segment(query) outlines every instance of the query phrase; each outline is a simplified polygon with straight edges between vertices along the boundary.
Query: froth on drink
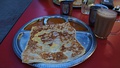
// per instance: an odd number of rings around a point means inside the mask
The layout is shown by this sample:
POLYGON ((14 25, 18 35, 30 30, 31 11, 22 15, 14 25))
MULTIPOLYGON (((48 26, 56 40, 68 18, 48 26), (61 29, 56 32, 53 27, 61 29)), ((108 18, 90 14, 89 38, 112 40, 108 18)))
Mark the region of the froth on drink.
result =
POLYGON ((95 23, 94 27, 95 25, 94 29, 94 33, 96 37, 103 39, 107 38, 109 34, 110 34, 115 21, 117 16, 117 13, 114 11, 109 9, 105 9, 101 8, 102 9, 98 9, 97 11, 95 23))

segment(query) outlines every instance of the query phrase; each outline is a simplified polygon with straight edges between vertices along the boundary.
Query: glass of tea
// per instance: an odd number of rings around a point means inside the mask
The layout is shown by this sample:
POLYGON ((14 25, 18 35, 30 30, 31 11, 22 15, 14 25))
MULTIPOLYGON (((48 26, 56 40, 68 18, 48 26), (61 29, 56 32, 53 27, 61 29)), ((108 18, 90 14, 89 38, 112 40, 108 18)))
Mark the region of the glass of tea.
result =
POLYGON ((95 25, 94 24, 95 28, 94 26, 94 32, 95 36, 102 39, 106 39, 111 32, 113 26, 115 22, 117 16, 117 12, 114 11, 109 9, 105 9, 101 8, 102 9, 98 9, 97 12, 96 16, 95 25))

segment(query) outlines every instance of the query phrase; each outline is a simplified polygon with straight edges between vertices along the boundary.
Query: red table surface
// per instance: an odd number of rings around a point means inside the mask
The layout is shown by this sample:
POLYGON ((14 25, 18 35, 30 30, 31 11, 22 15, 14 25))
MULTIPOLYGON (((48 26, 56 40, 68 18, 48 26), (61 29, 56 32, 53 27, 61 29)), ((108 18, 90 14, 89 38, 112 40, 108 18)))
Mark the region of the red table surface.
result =
MULTIPOLYGON (((34 18, 43 16, 50 15, 60 14, 60 7, 54 4, 53 4, 52 0, 33 0, 32 2, 26 10, 19 19, 9 33, 0 45, 0 68, 32 68, 32 67, 26 64, 22 63, 22 62, 15 54, 12 47, 13 41, 13 39, 17 31, 25 24, 29 21, 34 18)), ((92 55, 92 56, 82 63, 72 68, 120 68, 120 34, 116 34, 118 35, 109 35, 107 39, 105 40, 97 39, 97 47, 95 51, 92 55)), ((85 15, 81 14, 80 8, 75 9, 74 7, 73 11, 72 16, 77 18, 83 21, 87 24, 88 24, 88 15, 85 15)), ((120 28, 119 26, 116 26, 113 30, 113 31, 118 29, 119 28, 120 28)), ((98 0, 97 2, 99 2, 98 0)))

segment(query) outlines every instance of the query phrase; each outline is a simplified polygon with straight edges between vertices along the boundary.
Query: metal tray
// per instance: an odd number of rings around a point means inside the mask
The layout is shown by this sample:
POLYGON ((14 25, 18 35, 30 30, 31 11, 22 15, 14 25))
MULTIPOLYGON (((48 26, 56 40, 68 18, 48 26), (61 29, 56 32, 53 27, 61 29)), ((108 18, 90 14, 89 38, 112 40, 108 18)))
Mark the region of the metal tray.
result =
POLYGON ((66 19, 66 21, 73 21, 83 26, 89 30, 85 31, 76 31, 76 37, 79 42, 83 45, 86 50, 86 53, 82 56, 72 61, 67 62, 63 63, 56 64, 52 64, 48 63, 50 64, 44 63, 38 63, 28 64, 34 67, 49 67, 49 68, 53 67, 57 67, 62 68, 62 67, 66 68, 67 67, 71 67, 77 65, 81 63, 87 59, 92 55, 96 48, 96 41, 94 36, 91 30, 85 23, 78 19, 73 17, 65 16, 57 15, 53 15, 55 16, 45 16, 37 18, 34 19, 30 21, 22 27, 21 27, 17 33, 16 34, 13 41, 13 49, 16 55, 21 59, 21 54, 23 51, 26 45, 28 40, 29 40, 30 36, 30 31, 28 30, 23 29, 30 24, 38 20, 44 19, 44 24, 48 24, 45 22, 50 18, 60 18, 58 17, 66 19))
MULTIPOLYGON (((57 5, 60 5, 59 0, 53 0, 53 3, 57 5)), ((82 2, 81 5, 73 5, 73 8, 81 8, 82 2)))

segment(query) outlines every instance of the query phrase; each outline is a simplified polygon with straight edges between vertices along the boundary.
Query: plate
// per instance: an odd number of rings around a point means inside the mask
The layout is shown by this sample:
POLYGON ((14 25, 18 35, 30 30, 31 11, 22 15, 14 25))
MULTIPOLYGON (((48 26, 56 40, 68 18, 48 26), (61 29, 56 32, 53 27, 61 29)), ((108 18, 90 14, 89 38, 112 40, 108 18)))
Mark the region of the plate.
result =
MULTIPOLYGON (((60 4, 59 0, 53 0, 53 3, 57 5, 61 5, 60 4)), ((82 3, 82 1, 80 5, 74 5, 73 3, 73 7, 76 8, 81 8, 82 3)))
POLYGON ((30 36, 30 31, 31 25, 36 25, 35 23, 37 22, 37 26, 38 24, 42 25, 40 26, 45 25, 49 23, 45 23, 50 19, 53 18, 57 19, 55 18, 62 18, 66 21, 68 21, 74 23, 81 25, 79 26, 81 30, 78 29, 76 32, 76 36, 77 40, 81 43, 86 50, 85 54, 82 56, 72 61, 61 63, 57 64, 47 63, 38 63, 28 64, 34 67, 45 67, 43 68, 47 67, 45 68, 49 67, 49 68, 53 67, 57 67, 62 68, 62 67, 66 68, 68 67, 72 67, 81 63, 87 59, 92 55, 96 48, 96 42, 95 37, 92 31, 91 30, 85 23, 78 19, 73 17, 65 16, 57 15, 53 15, 55 16, 45 16, 36 18, 30 21, 22 27, 21 27, 17 33, 16 34, 13 41, 13 49, 16 55, 21 59, 21 54, 25 48, 26 45, 28 40, 29 40, 30 36), (81 29, 81 27, 83 27, 86 29, 81 29), (42 24, 40 23, 43 22, 42 24))

